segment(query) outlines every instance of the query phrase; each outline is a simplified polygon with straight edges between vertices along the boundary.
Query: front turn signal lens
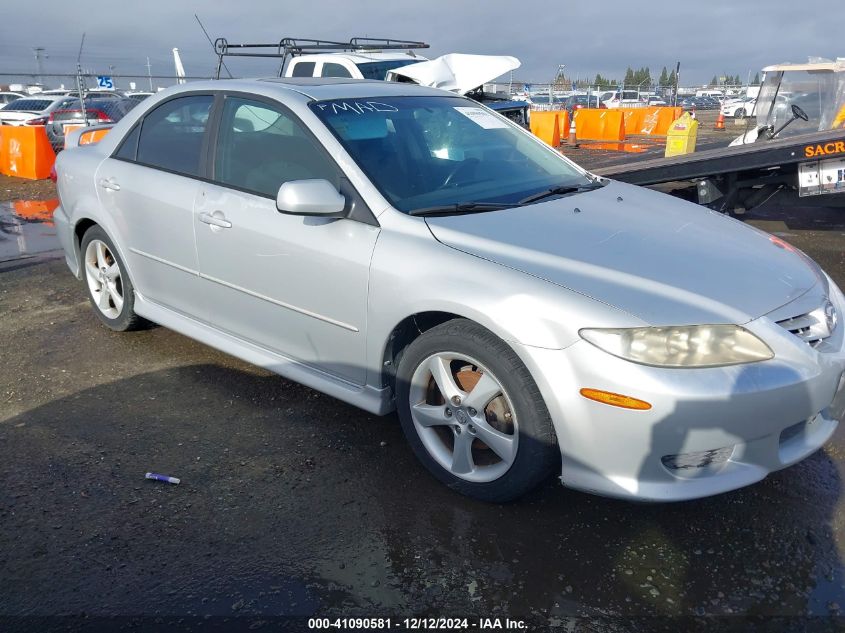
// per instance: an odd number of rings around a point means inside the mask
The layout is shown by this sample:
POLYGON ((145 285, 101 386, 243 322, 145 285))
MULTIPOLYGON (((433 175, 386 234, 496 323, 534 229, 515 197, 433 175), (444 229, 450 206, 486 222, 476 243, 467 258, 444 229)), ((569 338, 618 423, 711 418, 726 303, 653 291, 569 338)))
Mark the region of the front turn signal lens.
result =
POLYGON ((600 390, 586 388, 582 388, 579 393, 584 397, 591 400, 618 407, 636 410, 649 410, 653 406, 648 402, 624 395, 600 390))

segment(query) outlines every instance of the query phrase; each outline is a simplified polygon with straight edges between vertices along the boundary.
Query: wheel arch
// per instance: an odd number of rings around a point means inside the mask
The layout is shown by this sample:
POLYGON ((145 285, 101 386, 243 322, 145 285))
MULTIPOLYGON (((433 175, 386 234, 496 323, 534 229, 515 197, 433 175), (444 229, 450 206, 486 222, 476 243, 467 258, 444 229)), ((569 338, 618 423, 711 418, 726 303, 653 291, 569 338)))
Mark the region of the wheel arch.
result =
POLYGON ((83 279, 83 272, 81 246, 85 233, 93 227, 99 227, 111 241, 115 250, 122 261, 125 268, 125 272, 134 283, 134 277, 131 266, 129 262, 123 247, 115 237, 113 232, 105 221, 99 221, 89 215, 83 215, 76 219, 73 225, 73 244, 79 264, 77 276, 79 279, 83 279))
POLYGON ((97 222, 92 219, 87 217, 83 217, 76 222, 73 227, 73 246, 76 259, 79 264, 76 276, 81 280, 84 276, 81 248, 82 241, 85 234, 89 229, 95 226, 100 226, 97 222))
POLYGON ((395 375, 403 354, 407 347, 423 334, 434 327, 451 320, 462 319, 484 328, 507 345, 521 358, 520 351, 512 344, 515 339, 482 315, 473 315, 464 310, 459 311, 441 308, 440 309, 418 310, 400 320, 391 330, 382 347, 381 364, 381 376, 380 385, 389 387, 395 394, 395 375))
POLYGON ((382 354, 382 385, 388 386, 395 392, 395 382, 396 372, 403 353, 411 343, 424 333, 434 327, 451 320, 467 318, 456 313, 439 310, 429 310, 415 313, 407 316, 394 326, 383 345, 382 354))

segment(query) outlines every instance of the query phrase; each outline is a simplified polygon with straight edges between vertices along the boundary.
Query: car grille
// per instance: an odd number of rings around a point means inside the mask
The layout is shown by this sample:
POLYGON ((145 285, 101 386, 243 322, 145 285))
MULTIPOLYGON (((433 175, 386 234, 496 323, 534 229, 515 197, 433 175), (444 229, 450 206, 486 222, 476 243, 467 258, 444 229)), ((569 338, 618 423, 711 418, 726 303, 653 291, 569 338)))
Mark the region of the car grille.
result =
POLYGON ((715 465, 722 465, 730 458, 734 450, 734 446, 720 448, 704 451, 670 455, 666 455, 661 458, 663 465, 670 470, 684 470, 700 468, 715 465))
POLYGON ((810 345, 811 347, 816 348, 827 338, 833 333, 829 328, 825 313, 825 305, 823 305, 810 312, 778 321, 776 323, 810 345))

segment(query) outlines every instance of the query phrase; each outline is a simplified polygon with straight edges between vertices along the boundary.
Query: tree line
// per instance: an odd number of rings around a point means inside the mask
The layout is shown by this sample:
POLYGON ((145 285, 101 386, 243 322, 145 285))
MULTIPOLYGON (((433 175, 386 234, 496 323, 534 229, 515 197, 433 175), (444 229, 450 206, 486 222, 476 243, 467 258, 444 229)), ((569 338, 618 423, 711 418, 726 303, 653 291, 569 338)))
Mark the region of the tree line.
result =
MULTIPOLYGON (((654 80, 648 67, 636 69, 628 67, 621 84, 627 87, 645 86, 673 87, 676 82, 676 72, 674 68, 670 71, 664 65, 657 81, 654 80)), ((557 76, 555 83, 561 89, 572 89, 585 88, 590 86, 600 88, 609 88, 621 86, 619 80, 615 78, 609 78, 597 73, 594 80, 584 79, 571 80, 562 73, 557 76)), ((744 83, 740 75, 725 74, 720 76, 714 75, 709 85, 715 88, 723 86, 740 86, 744 83)), ((757 73, 750 85, 760 85, 760 75, 757 73)))

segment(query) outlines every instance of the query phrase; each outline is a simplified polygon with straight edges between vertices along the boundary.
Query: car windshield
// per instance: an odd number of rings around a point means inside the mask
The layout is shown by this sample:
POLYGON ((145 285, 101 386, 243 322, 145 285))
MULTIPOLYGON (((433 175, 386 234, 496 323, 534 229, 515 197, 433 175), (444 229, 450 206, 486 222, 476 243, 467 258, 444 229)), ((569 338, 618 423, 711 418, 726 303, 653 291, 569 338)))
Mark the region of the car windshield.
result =
POLYGON ((4 110, 9 111, 23 111, 40 112, 47 108, 52 102, 52 100, 38 99, 18 99, 5 106, 4 110))
POLYGON ((407 59, 358 63, 356 65, 365 79, 380 80, 385 80, 388 71, 424 61, 424 60, 412 58, 407 59))
POLYGON ((521 200, 548 189, 589 186, 592 182, 586 174, 506 119, 465 98, 444 96, 421 96, 417 97, 378 97, 362 100, 349 99, 312 102, 311 108, 333 133, 385 197, 399 210, 408 213, 434 207, 453 205, 469 205, 481 202, 515 205, 521 200))
POLYGON ((791 70, 766 73, 764 80, 757 98, 756 113, 758 125, 773 125, 776 129, 792 118, 791 105, 798 105, 808 115, 809 121, 796 120, 791 123, 780 133, 779 137, 791 136, 829 129, 834 126, 845 98, 845 72, 791 70))

